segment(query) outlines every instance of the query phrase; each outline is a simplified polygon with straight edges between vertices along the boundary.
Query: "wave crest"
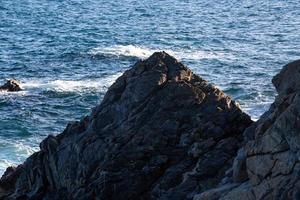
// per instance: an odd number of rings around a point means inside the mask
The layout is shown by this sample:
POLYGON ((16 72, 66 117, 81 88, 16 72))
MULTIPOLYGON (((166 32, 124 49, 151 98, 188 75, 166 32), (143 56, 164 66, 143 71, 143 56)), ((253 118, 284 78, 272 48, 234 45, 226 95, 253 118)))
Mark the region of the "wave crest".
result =
POLYGON ((78 92, 86 90, 90 90, 101 91, 108 87, 109 86, 122 74, 118 73, 117 73, 115 74, 107 77, 95 79, 75 80, 46 80, 48 81, 42 80, 33 80, 25 81, 22 85, 25 91, 32 90, 52 91, 65 92, 78 92))
POLYGON ((185 59, 193 60, 208 59, 216 59, 220 58, 225 57, 225 53, 219 53, 207 51, 199 50, 187 50, 177 51, 170 49, 153 49, 145 47, 133 45, 113 45, 115 46, 105 47, 98 47, 91 50, 88 53, 93 56, 102 55, 106 56, 127 57, 135 57, 139 58, 144 59, 150 56, 155 52, 160 51, 164 51, 175 57, 180 60, 185 59))

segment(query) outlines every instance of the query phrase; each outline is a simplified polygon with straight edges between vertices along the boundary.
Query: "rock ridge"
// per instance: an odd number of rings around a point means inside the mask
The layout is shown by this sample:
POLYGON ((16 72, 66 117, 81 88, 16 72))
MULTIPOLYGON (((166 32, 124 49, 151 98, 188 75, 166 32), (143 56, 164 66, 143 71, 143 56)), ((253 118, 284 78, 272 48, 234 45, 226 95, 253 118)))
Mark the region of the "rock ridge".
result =
POLYGON ((100 105, 96 106, 90 115, 77 122, 70 123, 62 133, 56 136, 49 135, 40 145, 40 151, 33 154, 22 164, 15 168, 8 168, 0 181, 0 195, 2 199, 99 199, 103 200, 126 199, 134 200, 143 199, 147 200, 158 199, 192 199, 195 194, 217 186, 232 164, 238 149, 242 146, 244 130, 252 124, 250 117, 244 113, 234 101, 217 88, 195 74, 188 68, 171 56, 164 52, 157 52, 145 60, 139 61, 128 70, 109 88, 100 105))

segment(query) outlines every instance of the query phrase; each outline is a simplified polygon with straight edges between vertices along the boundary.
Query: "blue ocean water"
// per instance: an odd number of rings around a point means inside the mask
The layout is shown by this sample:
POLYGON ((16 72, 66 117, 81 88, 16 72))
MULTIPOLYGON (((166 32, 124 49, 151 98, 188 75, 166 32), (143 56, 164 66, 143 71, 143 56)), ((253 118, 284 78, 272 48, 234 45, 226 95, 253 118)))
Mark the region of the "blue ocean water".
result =
POLYGON ((15 78, 21 81, 24 91, 16 93, 0 92, 0 175, 7 166, 19 164, 29 155, 38 150, 38 143, 49 134, 59 134, 69 121, 77 120, 89 113, 91 108, 99 103, 109 85, 131 65, 138 60, 145 58, 155 51, 164 50, 178 58, 198 74, 215 84, 237 100, 243 109, 255 119, 268 109, 276 94, 271 83, 272 76, 278 72, 283 65, 300 57, 300 3, 295 0, 247 0, 243 1, 233 0, 212 1, 208 0, 125 0, 117 1, 101 0, 1 0, 0 11, 0 83, 4 83, 7 78, 15 78))

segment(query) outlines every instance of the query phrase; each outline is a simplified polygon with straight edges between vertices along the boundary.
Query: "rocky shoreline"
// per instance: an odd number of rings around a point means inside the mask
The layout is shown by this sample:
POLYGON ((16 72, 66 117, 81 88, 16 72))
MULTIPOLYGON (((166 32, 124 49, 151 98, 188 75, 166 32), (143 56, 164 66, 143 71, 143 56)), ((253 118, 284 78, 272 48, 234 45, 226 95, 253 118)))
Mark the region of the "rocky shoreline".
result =
POLYGON ((19 166, 8 168, 0 181, 0 195, 1 199, 116 199, 144 200, 165 199, 179 200, 183 199, 206 200, 224 199, 228 200, 243 199, 247 200, 262 199, 300 199, 298 175, 300 170, 299 159, 300 138, 298 133, 300 129, 300 83, 300 61, 289 64, 272 80, 279 94, 271 107, 257 122, 253 123, 248 115, 244 113, 234 101, 217 88, 193 73, 187 67, 165 52, 157 52, 145 60, 138 62, 123 74, 108 90, 101 104, 94 108, 92 113, 78 122, 70 123, 62 133, 56 136, 49 135, 40 145, 40 151, 35 153, 19 166))

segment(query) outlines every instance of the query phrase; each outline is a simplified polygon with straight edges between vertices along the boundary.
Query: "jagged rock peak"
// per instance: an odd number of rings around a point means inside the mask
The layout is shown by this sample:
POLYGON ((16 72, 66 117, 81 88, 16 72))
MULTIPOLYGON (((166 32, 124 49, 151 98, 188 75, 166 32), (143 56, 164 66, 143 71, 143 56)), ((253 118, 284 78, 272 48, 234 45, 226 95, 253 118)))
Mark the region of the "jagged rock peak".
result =
POLYGON ((272 81, 276 89, 279 94, 286 94, 291 93, 295 91, 300 89, 300 60, 296 60, 296 61, 290 63, 284 66, 280 73, 275 76, 272 81))
POLYGON ((16 168, 10 168, 0 182, 0 195, 6 198, 43 199, 97 199, 106 200, 125 199, 136 200, 143 199, 147 200, 166 199, 191 199, 194 193, 216 186, 232 163, 238 149, 241 145, 243 138, 242 133, 252 122, 249 116, 242 112, 233 100, 218 89, 205 81, 171 56, 164 52, 153 53, 148 59, 136 63, 120 77, 116 81, 108 90, 101 104, 94 108, 92 114, 84 118, 79 122, 70 123, 61 135, 53 136, 48 136, 40 145, 41 150, 28 158, 25 163, 16 168))
POLYGON ((280 73, 275 76, 272 81, 276 89, 279 94, 288 94, 300 89, 300 81, 299 83, 300 77, 300 60, 296 60, 296 61, 290 63, 283 67, 283 68, 280 73))
POLYGON ((185 80, 189 81, 191 78, 192 74, 191 70, 186 67, 181 63, 176 60, 176 59, 165 52, 156 52, 145 61, 142 66, 146 66, 146 71, 161 70, 167 75, 167 80, 185 80))

